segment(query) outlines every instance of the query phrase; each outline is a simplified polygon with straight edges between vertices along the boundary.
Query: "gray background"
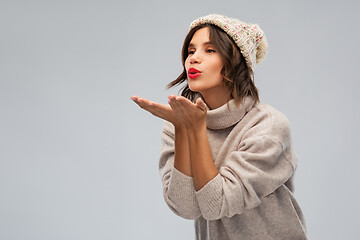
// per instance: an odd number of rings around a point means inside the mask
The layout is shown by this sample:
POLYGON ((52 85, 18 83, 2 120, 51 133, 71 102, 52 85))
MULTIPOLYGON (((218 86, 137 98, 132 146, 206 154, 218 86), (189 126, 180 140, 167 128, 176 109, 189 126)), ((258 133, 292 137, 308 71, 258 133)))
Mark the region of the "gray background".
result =
POLYGON ((295 195, 305 215, 310 239, 360 239, 360 230, 358 222, 360 193, 358 173, 359 163, 359 96, 355 94, 359 88, 359 3, 355 1, 169 1, 132 1, 128 3, 116 1, 6 1, 0 0, 0 239, 68 239, 194 239, 193 221, 182 219, 171 212, 162 197, 162 189, 158 168, 161 121, 136 106, 129 98, 137 95, 164 103, 168 94, 177 93, 178 89, 166 90, 165 85, 181 74, 180 50, 190 22, 198 17, 213 13, 217 13, 259 24, 266 34, 269 44, 268 58, 256 67, 255 82, 259 89, 262 102, 272 105, 287 116, 292 126, 293 140, 299 158, 295 195))

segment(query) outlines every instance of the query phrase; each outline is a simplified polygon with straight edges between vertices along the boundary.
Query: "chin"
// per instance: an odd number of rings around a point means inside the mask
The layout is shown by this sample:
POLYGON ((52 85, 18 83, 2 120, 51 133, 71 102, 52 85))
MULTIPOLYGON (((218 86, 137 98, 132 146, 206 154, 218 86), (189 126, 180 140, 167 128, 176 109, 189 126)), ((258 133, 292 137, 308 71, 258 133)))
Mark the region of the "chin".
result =
POLYGON ((194 92, 201 92, 202 89, 203 91, 204 87, 201 83, 195 80, 190 80, 189 82, 188 80, 188 85, 190 90, 194 92))
POLYGON ((194 86, 188 85, 190 90, 194 92, 201 92, 202 88, 194 86))

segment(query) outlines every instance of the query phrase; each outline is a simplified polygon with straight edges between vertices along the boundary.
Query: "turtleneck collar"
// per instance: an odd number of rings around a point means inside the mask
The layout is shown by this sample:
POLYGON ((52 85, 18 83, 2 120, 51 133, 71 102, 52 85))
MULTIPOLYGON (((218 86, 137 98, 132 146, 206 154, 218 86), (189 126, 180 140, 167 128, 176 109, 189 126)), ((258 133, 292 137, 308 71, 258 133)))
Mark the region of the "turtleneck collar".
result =
POLYGON ((236 106, 234 98, 229 101, 228 100, 228 104, 229 105, 225 104, 218 108, 210 110, 208 107, 206 119, 207 124, 207 128, 212 129, 222 129, 227 128, 234 125, 240 121, 248 111, 252 109, 256 101, 250 96, 246 96, 243 102, 236 106))

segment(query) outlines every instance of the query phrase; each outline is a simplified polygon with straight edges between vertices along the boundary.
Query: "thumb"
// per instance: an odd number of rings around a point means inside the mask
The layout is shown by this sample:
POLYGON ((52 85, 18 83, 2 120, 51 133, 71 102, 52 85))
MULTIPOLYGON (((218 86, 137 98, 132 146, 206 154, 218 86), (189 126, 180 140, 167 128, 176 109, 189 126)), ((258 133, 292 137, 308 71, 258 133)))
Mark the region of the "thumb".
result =
POLYGON ((199 97, 196 101, 196 104, 198 108, 199 108, 206 113, 207 111, 207 107, 203 100, 200 98, 199 97))

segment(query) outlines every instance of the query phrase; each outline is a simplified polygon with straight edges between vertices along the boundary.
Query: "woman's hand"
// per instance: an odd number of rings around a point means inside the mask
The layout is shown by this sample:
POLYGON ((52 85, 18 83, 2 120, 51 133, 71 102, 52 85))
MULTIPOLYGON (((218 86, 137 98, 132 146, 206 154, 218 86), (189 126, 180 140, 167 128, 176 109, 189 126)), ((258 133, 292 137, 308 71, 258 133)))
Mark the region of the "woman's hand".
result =
POLYGON ((196 129, 202 126, 206 125, 206 113, 207 109, 205 104, 201 98, 197 99, 196 104, 193 103, 189 100, 182 96, 170 95, 168 101, 171 106, 168 106, 147 100, 143 98, 136 96, 131 97, 132 100, 145 110, 149 112, 153 115, 168 121, 172 123, 176 127, 180 127, 184 126, 187 128, 196 129))
POLYGON ((143 109, 155 116, 161 118, 170 122, 176 127, 180 126, 182 122, 178 121, 177 117, 171 107, 169 106, 154 102, 148 100, 137 96, 132 96, 131 99, 143 109))
POLYGON ((206 118, 207 108, 205 104, 199 97, 194 105, 189 99, 181 96, 171 95, 167 98, 169 98, 169 103, 176 116, 187 129, 194 130, 198 129, 202 127, 206 127, 206 118))

